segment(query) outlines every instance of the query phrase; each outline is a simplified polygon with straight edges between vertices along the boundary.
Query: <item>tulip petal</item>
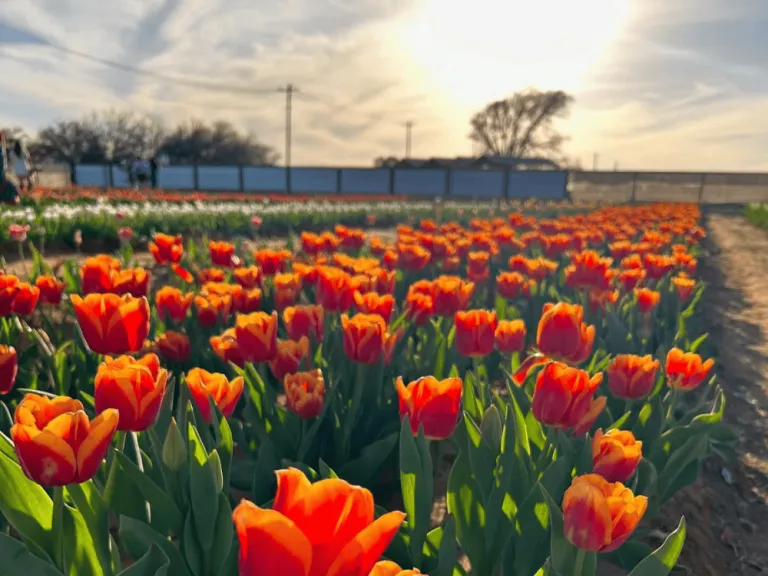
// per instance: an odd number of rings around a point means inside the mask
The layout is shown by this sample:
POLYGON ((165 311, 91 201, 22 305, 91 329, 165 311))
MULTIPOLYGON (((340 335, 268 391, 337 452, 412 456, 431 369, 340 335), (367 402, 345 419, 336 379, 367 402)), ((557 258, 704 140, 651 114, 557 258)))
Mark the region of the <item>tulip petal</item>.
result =
MULTIPOLYGON (((77 449, 78 482, 84 482, 93 477, 105 456, 118 425, 119 419, 118 411, 114 409, 107 409, 90 422, 90 430, 77 449)), ((77 414, 85 414, 81 412, 77 414)))
POLYGON ((73 450, 67 442, 48 430, 40 431, 35 427, 16 424, 11 428, 11 436, 15 445, 20 465, 30 479, 44 486, 59 486, 68 484, 75 480, 77 468, 76 458, 73 450))
POLYGON ((341 551, 338 557, 327 571, 327 576, 368 576, 376 563, 389 546, 395 534, 405 518, 405 513, 395 511, 385 514, 369 525, 356 535, 341 551))

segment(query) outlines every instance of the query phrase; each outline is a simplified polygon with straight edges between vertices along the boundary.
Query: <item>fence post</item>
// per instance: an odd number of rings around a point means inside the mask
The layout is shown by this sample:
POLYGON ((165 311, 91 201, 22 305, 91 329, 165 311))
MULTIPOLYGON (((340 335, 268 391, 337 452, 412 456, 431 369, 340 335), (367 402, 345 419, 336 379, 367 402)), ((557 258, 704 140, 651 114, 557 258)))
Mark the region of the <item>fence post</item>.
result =
POLYGON ((244 184, 244 168, 242 164, 241 164, 239 165, 238 166, 238 184, 240 192, 244 192, 245 191, 244 184))
POLYGON ((450 196, 451 180, 451 170, 448 168, 445 169, 446 174, 445 181, 445 185, 444 196, 450 196))
POLYGON ((197 164, 193 164, 192 166, 193 172, 193 188, 195 191, 199 191, 199 179, 198 168, 197 164))
POLYGON ((341 168, 337 169, 336 188, 337 194, 341 195, 342 193, 342 183, 343 171, 341 168))
POLYGON ((504 170, 502 196, 505 200, 509 198, 509 189, 510 173, 510 169, 504 170))
POLYGON ((394 195, 395 191, 395 170, 392 166, 389 169, 389 193, 390 195, 394 195))
POLYGON ((291 167, 290 165, 286 165, 286 175, 285 190, 286 194, 290 194, 291 192, 291 167))
POLYGON ((702 173, 701 178, 698 197, 698 203, 701 204, 703 200, 704 189, 706 181, 706 177, 707 175, 706 173, 702 173))
POLYGON ((638 177, 638 173, 634 171, 632 181, 632 185, 630 201, 633 204, 637 203, 636 202, 636 188, 638 177))

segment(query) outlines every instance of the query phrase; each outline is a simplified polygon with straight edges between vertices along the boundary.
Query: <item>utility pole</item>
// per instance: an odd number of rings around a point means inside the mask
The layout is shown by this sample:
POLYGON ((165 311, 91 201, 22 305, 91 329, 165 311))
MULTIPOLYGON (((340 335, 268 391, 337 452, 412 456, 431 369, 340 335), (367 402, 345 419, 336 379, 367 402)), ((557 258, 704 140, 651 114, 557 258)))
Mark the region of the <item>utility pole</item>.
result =
POLYGON ((597 170, 599 155, 596 151, 593 155, 593 171, 595 171, 597 170))
POLYGON ((410 158, 411 154, 412 129, 415 122, 411 121, 407 121, 405 125, 406 127, 406 138, 405 157, 406 159, 410 158))
POLYGON ((286 109, 285 132, 285 156, 286 178, 286 192, 291 193, 291 161, 292 115, 292 97, 294 93, 300 91, 290 83, 284 88, 280 88, 278 92, 284 92, 286 95, 286 109))
POLYGON ((614 166, 613 170, 615 171, 618 171, 619 167, 619 165, 618 161, 616 161, 614 162, 614 166))

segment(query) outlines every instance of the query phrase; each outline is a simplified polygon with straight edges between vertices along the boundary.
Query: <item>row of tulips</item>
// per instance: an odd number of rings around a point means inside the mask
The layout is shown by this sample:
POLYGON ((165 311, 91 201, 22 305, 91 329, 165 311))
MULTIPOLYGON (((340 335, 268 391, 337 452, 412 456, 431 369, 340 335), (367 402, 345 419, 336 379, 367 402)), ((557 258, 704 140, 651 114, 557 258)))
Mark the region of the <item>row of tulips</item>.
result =
POLYGON ((706 339, 698 334, 696 309, 703 287, 695 278, 701 231, 696 206, 654 204, 542 219, 519 213, 461 223, 427 220, 399 226, 393 243, 341 225, 321 234, 302 233, 298 250, 245 249, 229 242, 186 243, 179 236, 155 235, 149 248, 157 264, 151 270, 134 266, 130 249, 65 266, 60 280, 36 253, 29 280, 0 274, 0 392, 5 394, 0 415, 0 511, 8 526, 0 541, 13 554, 0 557, 3 574, 254 575, 522 574, 593 575, 599 561, 610 561, 635 576, 667 574, 675 567, 685 536, 685 522, 655 551, 637 529, 698 475, 699 462, 713 452, 728 456, 736 437, 721 423, 725 401, 711 374, 714 361, 698 354, 706 339), (446 494, 436 493, 435 474, 450 462, 446 494), (448 515, 438 516, 432 502, 444 497, 448 515))

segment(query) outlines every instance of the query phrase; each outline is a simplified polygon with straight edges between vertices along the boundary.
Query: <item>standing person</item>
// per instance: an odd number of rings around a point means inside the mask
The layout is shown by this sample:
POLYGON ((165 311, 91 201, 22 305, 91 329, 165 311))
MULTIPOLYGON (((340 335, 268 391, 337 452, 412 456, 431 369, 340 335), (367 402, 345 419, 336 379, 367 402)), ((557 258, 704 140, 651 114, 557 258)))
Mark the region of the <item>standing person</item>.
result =
POLYGON ((11 173, 10 166, 10 151, 8 148, 4 133, 0 131, 0 203, 18 204, 20 199, 18 189, 14 181, 15 179, 11 173))
POLYGON ((19 181, 19 183, 22 189, 27 189, 31 188, 31 175, 30 164, 31 159, 28 151, 21 139, 17 139, 14 144, 14 171, 19 181))
POLYGON ((153 189, 157 188, 158 181, 159 161, 158 157, 155 155, 153 155, 150 161, 150 176, 151 188, 153 189))

